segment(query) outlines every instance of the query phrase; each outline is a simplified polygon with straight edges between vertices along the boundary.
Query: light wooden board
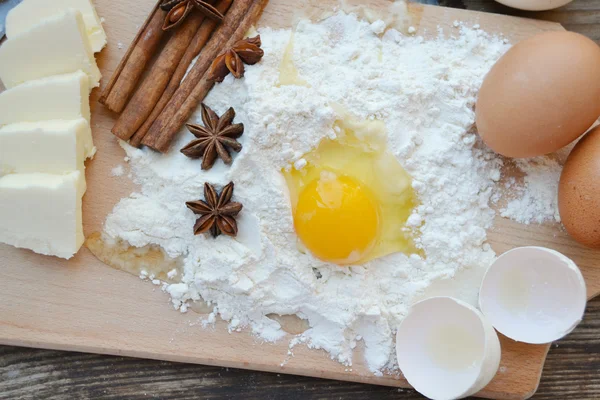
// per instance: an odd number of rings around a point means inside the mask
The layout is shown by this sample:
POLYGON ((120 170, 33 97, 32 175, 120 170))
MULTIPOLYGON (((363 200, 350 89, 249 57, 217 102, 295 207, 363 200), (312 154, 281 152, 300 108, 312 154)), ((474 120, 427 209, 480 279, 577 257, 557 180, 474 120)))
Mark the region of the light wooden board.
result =
MULTIPOLYGON (((362 363, 359 348, 352 371, 333 361, 323 352, 296 347, 292 358, 282 367, 287 354, 287 340, 275 344, 262 344, 247 333, 228 334, 225 323, 219 322, 215 329, 203 329, 197 325, 200 315, 191 312, 184 314, 173 311, 167 296, 154 286, 126 273, 111 269, 100 262, 85 248, 69 262, 37 255, 29 251, 0 245, 0 343, 4 344, 132 356, 278 372, 403 387, 408 383, 400 376, 374 377, 362 363)), ((129 195, 134 188, 126 177, 111 177, 111 169, 123 162, 124 153, 110 132, 115 117, 96 102, 98 94, 97 89, 92 96, 92 125, 98 153, 87 169, 88 189, 84 202, 85 233, 101 231, 104 219, 121 197, 129 195)), ((493 247, 498 253, 520 245, 542 245, 557 249, 575 260, 582 269, 587 281, 590 297, 600 292, 600 254, 577 245, 557 226, 523 226, 499 218, 489 236, 493 247)), ((549 345, 522 345, 502 337, 502 371, 479 396, 506 399, 523 399, 533 394, 537 386, 549 345)), ((435 32, 438 25, 449 29, 455 19, 479 25, 488 32, 503 33, 514 42, 544 30, 563 29, 557 24, 446 8, 412 6, 419 32, 435 32)), ((104 17, 110 44, 97 59, 106 82, 155 0, 95 0, 100 15, 104 17)), ((307 1, 285 0, 271 0, 259 25, 290 27, 300 8, 305 12, 314 6, 324 10, 333 9, 338 0, 307 1)), ((368 0, 359 2, 375 9, 384 9, 389 3, 385 0, 368 0)))

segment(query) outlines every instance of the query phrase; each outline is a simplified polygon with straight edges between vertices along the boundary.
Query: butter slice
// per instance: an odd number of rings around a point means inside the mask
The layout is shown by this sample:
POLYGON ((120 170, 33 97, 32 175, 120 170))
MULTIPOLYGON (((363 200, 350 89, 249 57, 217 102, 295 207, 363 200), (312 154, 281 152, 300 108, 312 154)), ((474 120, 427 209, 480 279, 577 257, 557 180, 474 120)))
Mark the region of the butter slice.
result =
POLYGON ((39 173, 6 175, 0 179, 0 242, 22 248, 30 249, 37 253, 70 259, 79 249, 84 241, 82 222, 82 197, 84 193, 81 181, 83 177, 81 172, 77 171, 66 175, 56 175, 39 173))
POLYGON ((21 34, 30 29, 43 20, 47 18, 52 17, 70 8, 76 9, 81 12, 83 19, 86 33, 90 41, 93 52, 99 52, 106 44, 107 39, 100 19, 97 14, 91 0, 25 0, 8 13, 6 20, 6 34, 9 39, 13 37, 21 34))
POLYGON ((78 171, 84 172, 84 159, 94 156, 95 148, 93 144, 90 126, 87 120, 81 118, 76 120, 60 120, 36 122, 28 122, 12 124, 0 128, 0 173, 23 173, 42 172, 52 174, 63 174, 78 171))
POLYGON ((0 126, 20 122, 35 122, 45 120, 61 119, 68 120, 82 118, 90 121, 89 89, 87 76, 80 71, 75 73, 55 76, 28 82, 0 93, 0 126))
POLYGON ((28 81, 59 74, 71 73, 81 70, 88 75, 90 88, 98 86, 101 76, 100 72, 96 64, 89 40, 86 33, 81 12, 69 8, 67 11, 42 21, 31 29, 6 41, 0 48, 0 78, 8 89, 28 81))

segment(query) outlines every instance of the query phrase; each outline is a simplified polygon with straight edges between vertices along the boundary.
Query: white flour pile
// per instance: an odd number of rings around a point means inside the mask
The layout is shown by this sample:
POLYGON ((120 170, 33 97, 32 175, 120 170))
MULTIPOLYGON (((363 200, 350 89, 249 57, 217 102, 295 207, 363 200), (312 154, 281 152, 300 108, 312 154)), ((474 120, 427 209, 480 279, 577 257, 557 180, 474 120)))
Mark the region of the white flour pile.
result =
MULTIPOLYGON (((201 171, 199 160, 189 160, 178 151, 194 137, 185 131, 166 156, 124 145, 136 180, 142 191, 120 201, 106 221, 105 236, 125 240, 135 246, 160 245, 170 257, 182 256, 185 264, 181 283, 164 285, 176 306, 185 312, 188 301, 203 299, 215 306, 209 322, 217 315, 228 321, 232 330, 248 327, 265 340, 278 340, 286 334, 268 314, 295 314, 308 321, 310 328, 293 341, 324 349, 335 359, 350 366, 356 341, 364 341, 366 362, 375 373, 394 366, 393 333, 412 302, 434 281, 451 277, 460 270, 482 271, 496 255, 486 243, 486 231, 492 224, 495 213, 490 206, 502 162, 478 143, 477 137, 471 130, 474 120, 473 105, 482 79, 496 59, 509 48, 503 40, 457 25, 452 38, 426 41, 419 37, 406 37, 391 29, 380 39, 381 23, 368 24, 350 15, 338 14, 320 23, 300 22, 295 35, 294 62, 301 77, 312 86, 277 86, 280 62, 292 32, 261 29, 265 57, 259 64, 247 68, 245 79, 235 80, 230 76, 213 90, 205 102, 220 114, 232 105, 238 113, 235 122, 244 122, 243 149, 229 168, 220 161, 209 171, 201 171), (420 233, 419 243, 427 258, 395 254, 358 266, 346 268, 328 264, 298 251, 286 185, 280 171, 317 146, 322 138, 335 136, 332 126, 337 117, 330 104, 338 103, 359 119, 377 118, 387 124, 389 148, 414 178, 413 185, 422 203, 408 222, 420 233), (220 187, 234 180, 234 199, 245 204, 239 219, 239 236, 235 239, 192 234, 196 216, 184 206, 186 201, 201 199, 205 180, 220 187)), ((461 291, 464 301, 476 302, 477 285, 461 291)))

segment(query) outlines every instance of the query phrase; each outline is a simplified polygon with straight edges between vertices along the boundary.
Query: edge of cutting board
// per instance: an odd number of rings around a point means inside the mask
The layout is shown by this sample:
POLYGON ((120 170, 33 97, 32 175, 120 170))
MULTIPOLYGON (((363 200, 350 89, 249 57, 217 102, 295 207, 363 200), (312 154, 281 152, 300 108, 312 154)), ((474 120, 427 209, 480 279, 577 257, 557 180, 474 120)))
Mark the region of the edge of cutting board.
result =
MULTIPOLYGON (((364 366, 360 347, 355 357, 355 364, 351 370, 332 360, 325 352, 299 347, 293 348, 293 357, 288 357, 287 339, 274 344, 263 344, 249 334, 227 334, 227 325, 220 320, 214 328, 203 329, 198 326, 201 315, 190 312, 183 314, 173 311, 167 295, 154 286, 126 273, 108 268, 84 249, 70 261, 40 256, 29 251, 0 245, 0 343, 12 345, 137 357, 240 368, 401 387, 410 387, 399 374, 376 377, 364 366)), ((99 155, 87 167, 88 191, 84 199, 84 223, 86 234, 101 230, 104 219, 119 199, 130 194, 134 187, 126 177, 111 177, 111 169, 123 162, 124 153, 110 132, 115 116, 97 104, 98 89, 92 95, 92 127, 99 155)), ((594 295, 600 292, 600 254, 577 245, 555 226, 528 227, 498 218, 495 227, 489 234, 490 242, 498 253, 523 243, 553 247, 574 259, 580 266, 587 280, 589 293, 594 295)), ((503 349, 502 369, 491 383, 478 396, 503 399, 526 399, 537 389, 549 345, 527 345, 501 337, 503 349)), ((436 32, 437 26, 450 27, 454 20, 477 24, 490 33, 505 33, 508 38, 516 41, 542 31, 563 29, 559 24, 477 12, 414 4, 410 6, 420 31, 436 32)), ((151 8, 155 0, 132 0, 125 2, 110 0, 95 0, 99 14, 104 17, 110 45, 97 57, 105 83, 151 8)), ((298 9, 314 7, 331 10, 338 0, 271 0, 259 25, 289 27, 298 9)), ((387 0, 350 0, 376 9, 388 6, 387 0)))

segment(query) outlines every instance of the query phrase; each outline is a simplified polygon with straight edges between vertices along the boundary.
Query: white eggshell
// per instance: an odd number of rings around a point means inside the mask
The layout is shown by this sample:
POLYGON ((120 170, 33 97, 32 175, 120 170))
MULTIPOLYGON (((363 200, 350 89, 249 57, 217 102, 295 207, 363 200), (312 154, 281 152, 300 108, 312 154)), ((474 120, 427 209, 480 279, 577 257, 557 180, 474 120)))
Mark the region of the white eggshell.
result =
POLYGON ((538 11, 554 9, 565 5, 571 2, 573 0, 495 0, 507 6, 519 9, 533 11, 538 11))
POLYGON ((540 247, 519 247, 502 254, 488 269, 481 285, 479 301, 482 312, 499 332, 517 341, 536 344, 548 343, 559 339, 572 331, 581 320, 586 306, 586 288, 584 279, 579 269, 574 262, 557 251, 540 247))
POLYGON ((499 339, 492 326, 477 309, 466 303, 450 297, 433 297, 414 304, 398 328, 396 340, 396 348, 399 367, 410 384, 423 395, 435 400, 447 400, 463 398, 475 394, 489 383, 498 370, 501 354, 499 339))

